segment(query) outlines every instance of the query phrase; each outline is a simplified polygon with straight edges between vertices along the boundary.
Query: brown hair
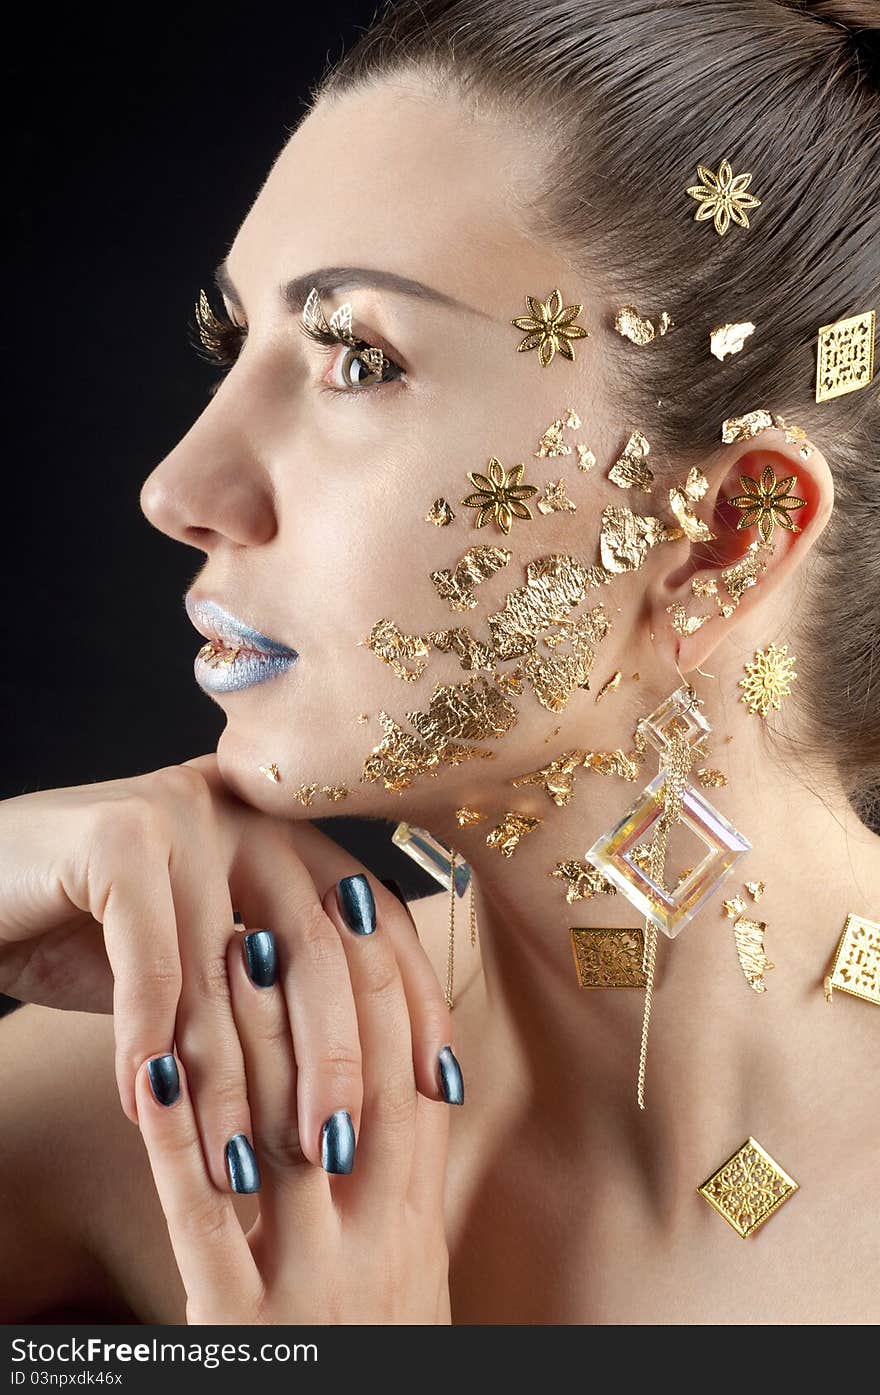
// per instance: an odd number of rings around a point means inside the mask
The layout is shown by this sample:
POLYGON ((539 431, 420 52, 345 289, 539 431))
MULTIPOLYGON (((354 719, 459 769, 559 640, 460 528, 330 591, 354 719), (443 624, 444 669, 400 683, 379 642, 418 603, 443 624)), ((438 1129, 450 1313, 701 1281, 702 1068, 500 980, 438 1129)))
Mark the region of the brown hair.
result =
POLYGON ((611 298, 670 312, 677 328, 652 349, 634 352, 621 341, 610 344, 623 419, 637 422, 652 443, 652 460, 697 461, 719 450, 721 420, 759 407, 784 414, 826 450, 835 481, 835 509, 821 539, 790 639, 797 661, 804 732, 815 758, 832 762, 862 819, 880 822, 880 405, 877 385, 819 405, 813 401, 818 327, 880 306, 880 65, 877 0, 403 0, 390 6, 314 90, 314 100, 400 72, 433 76, 549 138, 551 163, 536 162, 534 204, 543 228, 611 298), (752 190, 763 200, 746 233, 734 228, 723 239, 694 219, 685 187, 696 182, 697 160, 716 168, 722 158, 753 174, 752 190), (716 323, 751 320, 759 327, 742 354, 707 364, 708 333, 716 323))

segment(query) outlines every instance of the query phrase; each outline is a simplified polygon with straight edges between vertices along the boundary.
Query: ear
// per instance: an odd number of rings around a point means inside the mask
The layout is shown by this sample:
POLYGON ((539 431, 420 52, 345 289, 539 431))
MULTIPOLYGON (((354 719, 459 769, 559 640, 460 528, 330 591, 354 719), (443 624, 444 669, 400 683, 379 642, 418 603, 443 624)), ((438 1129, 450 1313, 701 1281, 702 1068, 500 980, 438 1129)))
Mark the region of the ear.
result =
POLYGON ((815 447, 787 441, 783 429, 767 429, 758 440, 740 441, 723 448, 714 464, 705 470, 710 485, 702 501, 692 508, 696 516, 708 524, 716 539, 689 543, 686 558, 658 577, 651 598, 651 627, 656 636, 664 636, 674 647, 679 668, 684 673, 703 665, 726 634, 782 588, 805 559, 830 519, 834 500, 833 478, 824 455, 815 447), (759 571, 755 584, 746 589, 729 618, 723 618, 718 601, 733 605, 721 572, 747 555, 752 542, 761 543, 760 510, 747 511, 728 501, 752 495, 763 501, 775 495, 783 502, 789 497, 806 501, 801 507, 772 511, 773 529, 767 546, 759 546, 759 556, 766 567, 759 571), (710 615, 709 619, 690 636, 675 632, 667 607, 677 602, 684 606, 688 616, 710 615), (718 597, 695 595, 691 582, 696 578, 700 582, 715 581, 718 597), (790 475, 794 477, 787 489, 780 488, 790 475), (793 529, 780 522, 780 516, 790 521, 793 529), (762 489, 762 478, 770 487, 769 494, 762 489), (800 452, 809 448, 807 459, 800 452))

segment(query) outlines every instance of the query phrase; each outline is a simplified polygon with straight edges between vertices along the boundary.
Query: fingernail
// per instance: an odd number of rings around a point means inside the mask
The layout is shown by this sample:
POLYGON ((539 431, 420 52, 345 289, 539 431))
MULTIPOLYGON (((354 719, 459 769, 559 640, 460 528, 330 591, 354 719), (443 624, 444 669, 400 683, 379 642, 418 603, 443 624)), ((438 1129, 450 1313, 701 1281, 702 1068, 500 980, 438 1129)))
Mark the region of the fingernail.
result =
POLYGON ((233 1136, 226 1145, 225 1154, 228 1175, 233 1191, 237 1193, 253 1193, 260 1190, 261 1181, 258 1163, 251 1144, 243 1132, 233 1136))
POLYGON ((177 1064, 173 1054, 165 1054, 151 1059, 148 1063, 148 1076, 153 1095, 160 1104, 167 1106, 173 1105, 180 1096, 180 1084, 177 1064))
POLYGON ((353 1170, 355 1151, 355 1135, 350 1114, 347 1110, 336 1110, 324 1123, 322 1131, 322 1166, 328 1173, 349 1173, 353 1170))
POLYGON ((255 985, 265 988, 273 985, 276 979, 276 952, 274 935, 271 930, 264 929, 251 932, 243 936, 243 950, 245 966, 250 978, 255 985))
POLYGON ((382 885, 394 895, 400 902, 406 911, 414 930, 418 933, 414 918, 409 907, 404 893, 399 883, 394 878, 381 878, 382 885))
POLYGON ((337 897, 341 913, 348 928, 357 934, 370 934, 376 930, 376 918, 374 898, 367 878, 361 873, 341 879, 337 885, 337 897))
POLYGON ((450 1104, 464 1104, 464 1087, 463 1078, 460 1066, 450 1046, 446 1044, 438 1054, 438 1073, 440 1090, 445 1101, 450 1104))

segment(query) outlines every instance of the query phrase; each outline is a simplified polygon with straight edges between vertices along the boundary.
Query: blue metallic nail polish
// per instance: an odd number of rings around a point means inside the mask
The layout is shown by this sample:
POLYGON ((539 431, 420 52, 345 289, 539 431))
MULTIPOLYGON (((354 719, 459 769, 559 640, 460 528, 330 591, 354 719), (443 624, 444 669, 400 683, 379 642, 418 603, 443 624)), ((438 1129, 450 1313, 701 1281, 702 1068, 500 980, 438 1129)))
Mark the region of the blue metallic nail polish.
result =
POLYGON ((173 1054, 165 1054, 151 1059, 148 1063, 148 1077, 153 1095, 160 1104, 167 1106, 173 1105, 180 1096, 180 1084, 177 1064, 173 1054))
POLYGON ((233 1191, 237 1193, 254 1193, 260 1190, 261 1180, 257 1159, 249 1141, 243 1132, 233 1136, 226 1145, 225 1154, 228 1175, 233 1191))
POLYGON ((463 1078, 460 1066, 450 1046, 446 1044, 438 1054, 438 1074, 440 1089, 446 1103, 463 1105, 464 1099, 464 1087, 463 1078))
POLYGON ((265 929, 251 932, 243 936, 243 950, 245 966, 252 982, 259 987, 266 988, 275 984, 277 968, 275 941, 273 931, 265 929))
POLYGON ((376 930, 376 915, 374 897, 367 877, 361 873, 341 879, 337 885, 337 897, 341 913, 348 928, 357 934, 370 934, 376 930))
POLYGON ((347 1110, 336 1110, 324 1124, 322 1131, 322 1166, 328 1173, 349 1173, 353 1170, 356 1142, 351 1116, 347 1110))

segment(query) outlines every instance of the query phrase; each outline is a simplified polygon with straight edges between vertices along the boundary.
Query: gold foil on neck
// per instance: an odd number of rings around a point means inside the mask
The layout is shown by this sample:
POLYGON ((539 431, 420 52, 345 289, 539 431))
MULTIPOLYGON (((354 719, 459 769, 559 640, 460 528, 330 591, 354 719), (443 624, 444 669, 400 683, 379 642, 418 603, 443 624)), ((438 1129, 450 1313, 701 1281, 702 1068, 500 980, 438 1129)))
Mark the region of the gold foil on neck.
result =
POLYGON ((635 430, 630 436, 621 454, 609 470, 607 478, 623 489, 636 488, 651 494, 655 475, 645 462, 650 450, 649 442, 641 431, 635 430))
POLYGON ((402 632, 393 620, 383 618, 376 622, 364 643, 384 662, 390 666, 397 677, 408 682, 416 681, 423 673, 430 655, 430 647, 423 637, 402 632))
POLYGON ((515 852, 522 838, 532 831, 543 821, 539 818, 525 815, 508 810, 503 817, 500 823, 487 834, 486 841, 487 846, 498 849, 503 857, 510 857, 515 852))
POLYGON ((461 806, 454 811, 456 819, 460 827, 467 827, 472 826, 484 820, 487 816, 483 813, 468 806, 461 806))
POLYGON ((627 305, 620 308, 615 315, 614 328, 619 335, 638 346, 644 346, 665 335, 670 327, 674 327, 667 311, 662 311, 656 326, 651 320, 641 316, 635 306, 627 305))
POLYGON ((564 478, 553 482, 548 481, 545 485, 544 493, 537 501, 537 506, 540 512, 545 515, 554 512, 564 511, 575 512, 577 507, 567 496, 564 478))
POLYGON ((564 807, 570 803, 574 792, 574 770, 584 765, 588 752, 581 750, 573 750, 563 754, 544 767, 516 778, 511 783, 515 787, 531 784, 540 786, 558 807, 564 807))
POLYGON ((609 895, 617 895, 617 888, 596 868, 586 862, 574 860, 557 862, 549 875, 567 883, 566 900, 569 904, 586 899, 598 894, 609 895))
POLYGON ((440 598, 447 601, 454 611, 463 611, 477 607, 477 600, 472 594, 472 589, 509 563, 512 555, 508 548, 485 545, 478 545, 467 550, 452 570, 438 570, 430 573, 430 577, 440 598))
POLYGON ((766 992, 766 985, 763 980, 763 974, 775 967, 767 958, 764 949, 764 936, 767 924, 741 915, 734 922, 734 937, 740 964, 744 975, 751 988, 758 993, 766 992))
POLYGON ((595 700, 596 704, 609 694, 615 691, 619 688, 622 678, 622 674, 619 669, 607 681, 596 694, 595 700))
POLYGON ((744 883, 745 887, 747 891, 754 901, 759 901, 765 892, 766 888, 764 882, 760 880, 752 880, 744 883))
POLYGON ((748 909, 747 904, 743 897, 739 894, 722 902, 722 905, 726 916, 731 919, 735 919, 742 914, 748 909))

